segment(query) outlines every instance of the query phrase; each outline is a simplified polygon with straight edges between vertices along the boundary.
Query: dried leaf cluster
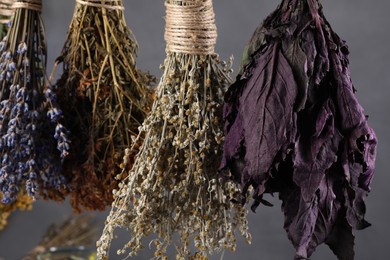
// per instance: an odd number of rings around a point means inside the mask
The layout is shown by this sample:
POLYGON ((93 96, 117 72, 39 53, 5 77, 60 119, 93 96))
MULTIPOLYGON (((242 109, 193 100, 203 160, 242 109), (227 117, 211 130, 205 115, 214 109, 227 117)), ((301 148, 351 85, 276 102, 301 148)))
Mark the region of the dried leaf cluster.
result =
MULTIPOLYGON (((136 68, 135 57, 137 46, 132 33, 126 25, 123 10, 112 10, 108 8, 96 7, 77 3, 64 47, 61 56, 57 59, 57 63, 63 63, 63 73, 56 85, 59 102, 63 110, 66 125, 70 131, 71 146, 69 156, 64 162, 63 172, 70 180, 72 206, 78 211, 87 210, 102 210, 112 203, 112 189, 116 188, 118 181, 114 178, 124 168, 121 164, 125 148, 134 145, 133 140, 138 134, 138 128, 141 124, 152 103, 152 93, 148 85, 153 81, 152 77, 143 73, 136 68)), ((104 4, 108 6, 122 6, 122 1, 111 1, 104 4)), ((130 162, 126 169, 132 167, 130 162)))
POLYGON ((226 138, 222 168, 230 168, 236 181, 242 185, 244 195, 251 185, 254 189, 254 209, 261 203, 268 204, 263 198, 264 194, 278 192, 282 202, 282 208, 285 215, 285 229, 296 250, 295 259, 308 259, 320 243, 326 243, 340 259, 354 259, 354 239, 353 230, 366 228, 370 225, 364 218, 366 208, 364 200, 370 190, 370 184, 374 173, 377 141, 375 133, 368 125, 367 118, 357 100, 350 75, 347 46, 332 29, 323 14, 320 0, 283 0, 277 10, 273 12, 255 32, 245 53, 242 70, 236 81, 228 90, 225 107, 225 124, 226 138))

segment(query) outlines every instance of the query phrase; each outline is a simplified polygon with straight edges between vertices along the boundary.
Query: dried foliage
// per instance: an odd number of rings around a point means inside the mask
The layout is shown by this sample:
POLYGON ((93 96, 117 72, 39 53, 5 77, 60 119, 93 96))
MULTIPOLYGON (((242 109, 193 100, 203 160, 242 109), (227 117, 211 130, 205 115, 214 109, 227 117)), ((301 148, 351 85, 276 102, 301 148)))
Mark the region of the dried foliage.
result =
MULTIPOLYGON (((106 226, 98 244, 98 256, 104 259, 114 236, 114 228, 118 227, 129 228, 132 240, 118 253, 124 253, 130 250, 130 255, 134 255, 143 247, 141 239, 155 233, 158 238, 154 240, 156 258, 164 258, 168 245, 175 243, 179 259, 187 259, 191 254, 189 241, 193 240, 198 253, 192 257, 202 259, 208 251, 220 250, 228 248, 234 251, 236 239, 234 233, 235 228, 239 228, 242 234, 250 240, 250 236, 247 231, 246 210, 239 205, 232 205, 231 200, 240 200, 239 190, 230 183, 222 183, 216 175, 222 150, 223 135, 222 130, 222 101, 223 91, 229 80, 226 73, 227 66, 222 66, 216 55, 203 56, 173 53, 169 53, 164 63, 165 71, 158 88, 157 98, 149 115, 142 126, 141 133, 145 135, 144 143, 131 170, 125 183, 120 185, 120 191, 115 191, 116 198, 111 212, 106 222, 106 226), (180 237, 175 242, 173 237, 176 232, 180 237)), ((125 157, 125 163, 129 158, 125 157)))
POLYGON ((350 75, 347 46, 332 29, 322 12, 322 7, 319 0, 283 0, 281 5, 264 22, 255 32, 244 55, 243 67, 235 82, 229 89, 226 97, 225 114, 225 123, 226 138, 222 168, 230 168, 236 181, 242 184, 244 195, 251 185, 254 189, 254 209, 261 203, 268 204, 263 198, 263 194, 278 192, 283 203, 282 208, 285 215, 285 229, 296 250, 295 259, 308 259, 319 244, 326 242, 339 259, 349 260, 354 258, 354 239, 353 230, 366 228, 370 225, 364 218, 366 208, 364 200, 370 190, 370 184, 374 173, 377 141, 375 133, 369 126, 364 112, 355 95, 355 90, 350 75))
MULTIPOLYGON (((224 182, 218 178, 217 171, 222 153, 223 131, 222 114, 223 94, 230 81, 229 75, 230 67, 224 62, 220 61, 216 54, 202 55, 168 51, 163 67, 164 72, 158 87, 155 101, 151 111, 140 129, 140 136, 144 136, 144 142, 131 170, 122 172, 127 177, 114 192, 115 200, 102 235, 97 244, 99 260, 107 258, 116 227, 125 228, 130 231, 130 241, 116 253, 134 256, 143 248, 143 239, 151 235, 156 238, 149 244, 155 249, 154 257, 158 259, 167 259, 167 250, 173 243, 177 251, 176 259, 206 259, 209 253, 226 249, 236 250, 236 228, 250 241, 246 218, 247 210, 238 203, 231 203, 241 199, 240 190, 231 182, 224 182), (191 251, 192 246, 196 249, 195 253, 191 251)), ((167 0, 166 3, 178 5, 205 3, 203 1, 173 1, 167 0)), ((125 165, 131 161, 127 153, 124 158, 125 165)), ((203 10, 204 6, 199 6, 193 10, 203 10)))
MULTIPOLYGON (((47 52, 44 29, 41 16, 39 11, 21 7, 16 9, 9 32, 0 45, 0 189, 3 203, 12 203, 22 189, 26 189, 28 195, 34 198, 39 193, 45 196, 48 192, 53 193, 62 198, 66 190, 66 180, 60 173, 61 161, 67 154, 68 142, 66 136, 66 131, 59 121, 61 117, 61 111, 57 108, 56 97, 50 87, 46 87, 45 75, 46 59, 47 52)), ((24 5, 25 1, 21 0, 16 2, 24 5)))
MULTIPOLYGON (((138 134, 138 128, 143 121, 146 114, 150 109, 153 97, 148 84, 152 83, 152 77, 142 73, 136 68, 135 57, 137 46, 132 34, 125 22, 123 10, 85 5, 77 3, 64 47, 61 55, 57 61, 63 64, 63 74, 56 84, 56 88, 66 121, 66 126, 70 129, 71 148, 69 157, 65 160, 63 173, 71 180, 72 197, 71 201, 74 209, 78 211, 87 210, 103 210, 113 202, 112 189, 116 188, 118 180, 114 178, 124 168, 121 164, 125 148, 133 146, 133 140, 138 134)), ((105 2, 106 7, 115 6, 122 6, 122 1, 105 2)), ((131 167, 131 162, 127 167, 127 171, 131 167)))
POLYGON ((51 249, 56 248, 60 249, 62 248, 66 249, 70 252, 72 248, 83 247, 88 247, 93 246, 94 242, 98 235, 98 229, 95 222, 92 215, 76 215, 78 216, 73 216, 66 219, 62 222, 58 224, 52 224, 47 230, 43 238, 40 243, 23 258, 23 260, 35 260, 40 255, 49 255, 44 259, 59 259, 54 257, 55 256, 50 257, 50 253, 51 249))
MULTIPOLYGON (((26 194, 25 190, 22 190, 17 196, 16 200, 10 204, 6 204, 0 203, 0 231, 4 229, 8 223, 8 218, 11 214, 13 212, 17 210, 25 211, 26 210, 31 210, 32 208, 32 203, 33 201, 31 197, 26 194)), ((0 193, 0 199, 2 199, 2 195, 0 193)))

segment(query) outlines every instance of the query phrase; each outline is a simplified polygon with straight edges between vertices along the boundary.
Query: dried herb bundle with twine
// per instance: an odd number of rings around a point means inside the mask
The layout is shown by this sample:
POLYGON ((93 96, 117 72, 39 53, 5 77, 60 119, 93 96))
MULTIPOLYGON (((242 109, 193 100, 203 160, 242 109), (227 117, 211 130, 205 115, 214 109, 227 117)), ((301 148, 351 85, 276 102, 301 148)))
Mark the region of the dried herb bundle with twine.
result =
POLYGON ((226 135, 222 167, 230 168, 237 182, 242 184, 244 195, 251 185, 254 189, 254 210, 260 203, 269 204, 263 200, 263 194, 279 192, 285 219, 285 229, 296 250, 295 259, 308 259, 320 243, 326 243, 339 259, 349 260, 354 258, 354 229, 363 229, 371 225, 364 219, 366 207, 364 200, 370 190, 370 184, 374 174, 377 141, 375 133, 368 123, 367 118, 354 93, 355 89, 350 76, 348 53, 348 47, 333 30, 323 14, 320 0, 283 0, 279 7, 273 12, 255 32, 244 55, 243 68, 236 81, 228 90, 225 103, 226 135))
POLYGON ((132 33, 126 25, 124 17, 124 8, 121 0, 88 0, 84 1, 76 0, 74 14, 63 50, 58 62, 63 64, 63 74, 56 84, 59 102, 62 106, 66 123, 70 130, 72 144, 69 157, 64 162, 64 174, 71 179, 72 197, 71 204, 76 211, 89 210, 103 210, 113 202, 112 190, 118 186, 115 177, 122 169, 122 161, 125 148, 131 146, 138 133, 138 128, 142 123, 146 114, 150 109, 152 102, 152 93, 148 85, 151 81, 151 77, 141 72, 136 68, 135 57, 137 46, 132 33))
POLYGON ((0 0, 0 40, 5 36, 8 30, 9 24, 9 22, 13 14, 14 10, 12 7, 14 0, 0 0))
POLYGON ((66 138, 66 131, 60 123, 61 113, 57 106, 56 97, 50 87, 46 87, 45 72, 47 51, 43 23, 41 17, 41 0, 34 0, 24 1, 20 0, 14 2, 15 13, 12 20, 12 25, 6 37, 0 43, 0 189, 3 204, 13 202, 22 189, 26 189, 28 195, 35 198, 39 189, 40 195, 45 195, 48 190, 60 196, 62 191, 66 192, 66 180, 60 175, 61 159, 67 155, 68 142, 66 138))
MULTIPOLYGON (((120 190, 115 192, 115 200, 102 235, 97 244, 99 260, 107 258, 111 242, 114 237, 114 229, 118 227, 130 229, 131 239, 118 253, 133 256, 143 248, 142 239, 154 233, 157 237, 154 241, 155 249, 155 258, 166 259, 166 250, 173 242, 176 246, 178 259, 205 259, 209 253, 227 248, 234 251, 236 244, 235 231, 236 227, 250 242, 250 235, 247 229, 246 210, 239 204, 230 203, 234 200, 240 200, 239 189, 231 183, 222 182, 217 176, 218 165, 221 157, 223 137, 222 126, 222 113, 223 93, 230 80, 228 75, 230 69, 225 62, 220 61, 214 51, 217 36, 213 9, 211 0, 186 0, 180 1, 166 0, 166 24, 167 57, 163 66, 165 70, 157 90, 157 98, 150 113, 141 128, 141 132, 145 137, 143 145, 127 178, 120 186, 120 190), (190 253, 190 246, 195 246, 197 253, 190 253)), ((125 164, 129 160, 125 156, 125 164)))

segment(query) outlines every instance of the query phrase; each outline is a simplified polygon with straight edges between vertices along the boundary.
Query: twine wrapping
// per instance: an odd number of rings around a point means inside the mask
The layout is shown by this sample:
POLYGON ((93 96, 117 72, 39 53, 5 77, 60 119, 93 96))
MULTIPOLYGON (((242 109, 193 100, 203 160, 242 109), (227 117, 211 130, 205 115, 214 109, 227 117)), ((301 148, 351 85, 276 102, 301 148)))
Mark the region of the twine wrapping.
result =
POLYGON ((167 43, 167 47, 168 51, 189 54, 198 54, 202 55, 213 54, 217 38, 217 30, 215 22, 215 15, 213 9, 212 0, 182 0, 182 5, 174 4, 166 2, 166 22, 165 39, 167 43))
POLYGON ((6 24, 8 23, 10 18, 13 14, 12 3, 13 5, 14 0, 0 0, 0 24, 6 24))
POLYGON ((123 5, 121 0, 80 0, 76 0, 77 3, 83 5, 94 7, 103 8, 111 10, 123 10, 125 9, 123 5))
POLYGON ((23 1, 18 1, 14 3, 13 2, 12 8, 14 9, 18 8, 22 8, 31 10, 39 12, 41 12, 42 8, 42 0, 21 0, 23 1))

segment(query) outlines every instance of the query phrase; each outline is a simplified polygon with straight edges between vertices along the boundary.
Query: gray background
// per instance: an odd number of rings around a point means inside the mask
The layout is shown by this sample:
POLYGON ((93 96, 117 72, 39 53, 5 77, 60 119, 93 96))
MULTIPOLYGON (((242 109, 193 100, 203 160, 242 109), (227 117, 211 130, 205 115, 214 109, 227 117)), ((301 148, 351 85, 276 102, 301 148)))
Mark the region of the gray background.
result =
MULTIPOLYGON (((388 157, 390 146, 390 139, 388 135, 390 106, 390 52, 389 48, 390 0, 341 0, 335 1, 323 0, 324 12, 336 32, 347 41, 351 52, 350 56, 352 75, 359 99, 370 119, 370 124, 376 131, 379 141, 376 174, 372 186, 372 191, 367 201, 367 219, 374 225, 363 231, 357 232, 356 247, 356 260, 380 260, 389 259, 390 244, 388 238, 390 231, 389 219, 390 209, 390 177, 385 169, 390 166, 388 157)), ((216 50, 224 60, 232 55, 236 58, 234 68, 237 69, 243 48, 254 30, 263 19, 279 4, 280 0, 215 0, 214 4, 219 34, 216 50)), ((164 0, 124 0, 128 25, 133 31, 140 46, 138 64, 141 69, 147 70, 159 77, 162 72, 158 69, 165 56, 165 44, 163 39, 164 25, 164 0)), ((72 213, 67 203, 62 205, 38 201, 31 212, 14 213, 11 217, 9 226, 0 235, 0 257, 11 260, 18 259, 38 243, 48 225, 72 213)), ((253 238, 252 247, 240 241, 236 254, 225 252, 225 259, 256 259, 275 260, 292 259, 294 251, 288 240, 282 227, 283 221, 280 204, 276 198, 269 198, 276 205, 272 208, 259 208, 257 214, 250 213, 250 225, 253 238)), ((74 1, 66 0, 44 0, 43 18, 46 24, 50 55, 48 68, 50 72, 55 57, 59 54, 64 41, 66 32, 72 16, 74 1)), ((316 260, 336 259, 326 246, 320 246, 311 259, 316 260)), ((150 252, 145 252, 134 259, 150 259, 150 252)), ((101 226, 108 212, 97 214, 101 226)), ((118 241, 127 239, 122 233, 118 241)), ((122 259, 114 256, 110 259, 122 259)), ((213 259, 219 259, 216 255, 213 259)))

